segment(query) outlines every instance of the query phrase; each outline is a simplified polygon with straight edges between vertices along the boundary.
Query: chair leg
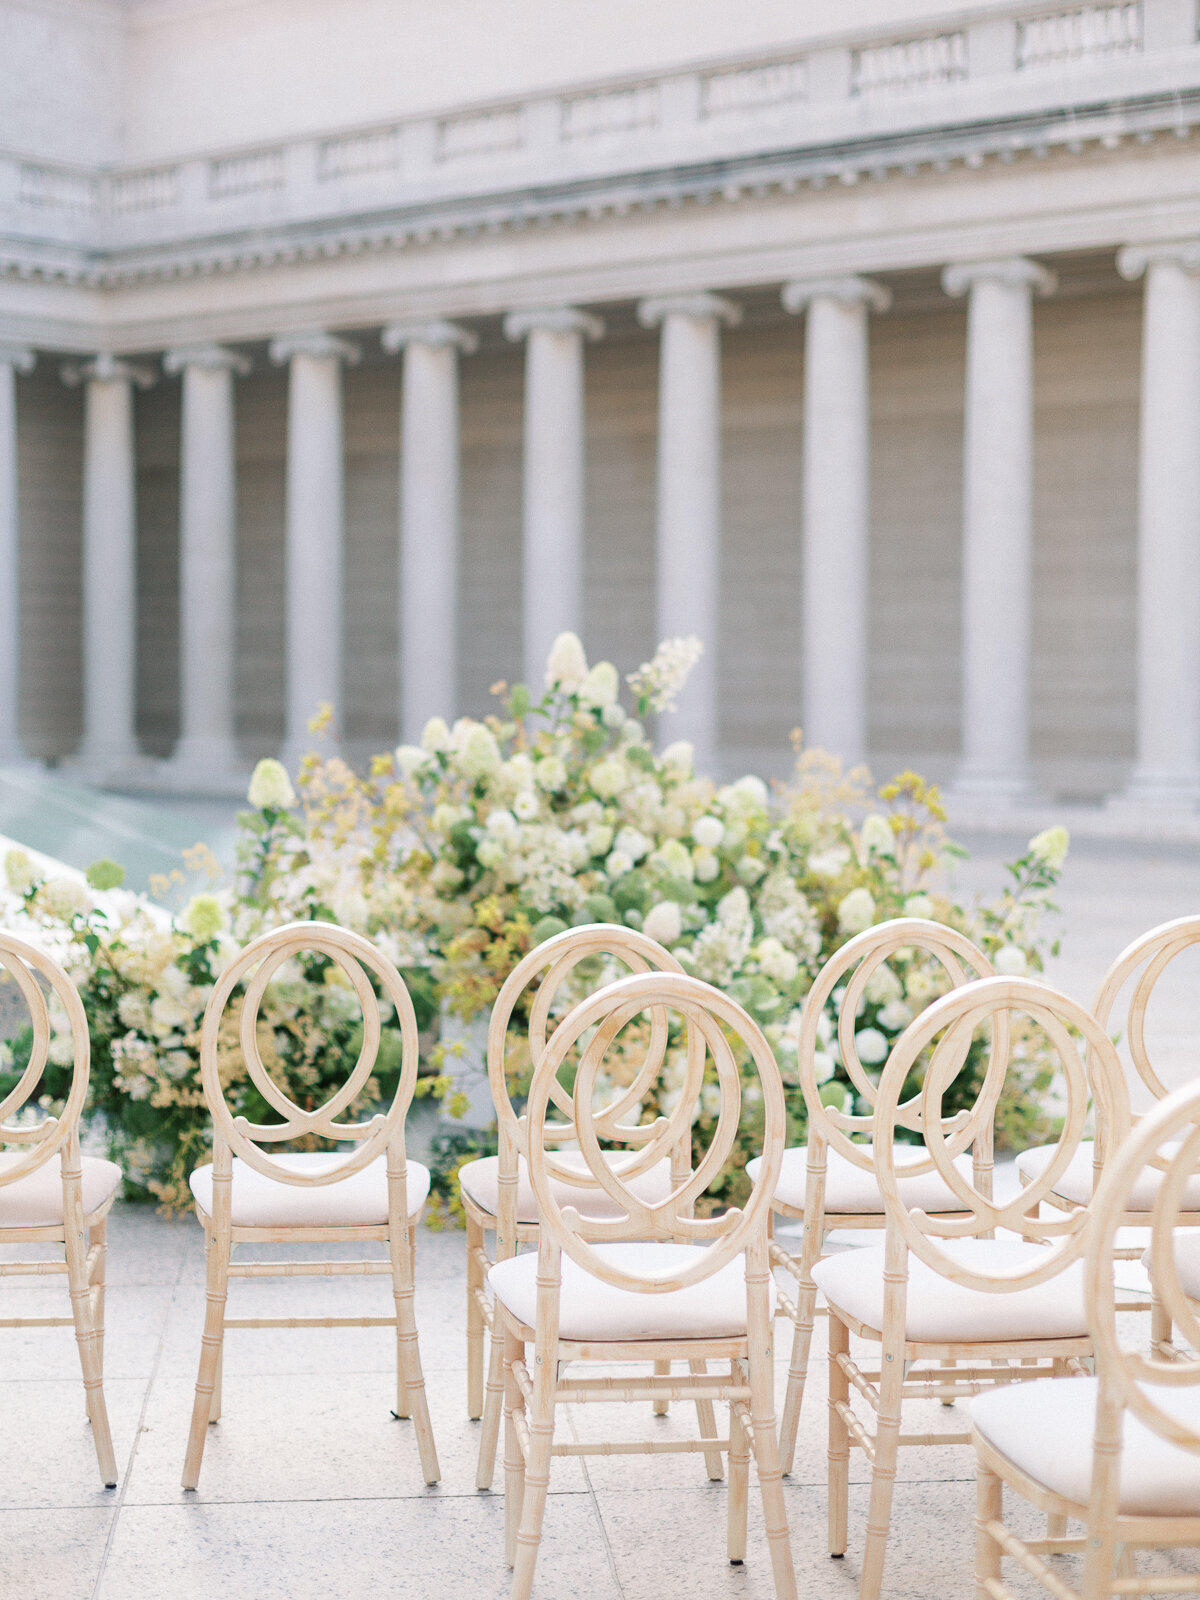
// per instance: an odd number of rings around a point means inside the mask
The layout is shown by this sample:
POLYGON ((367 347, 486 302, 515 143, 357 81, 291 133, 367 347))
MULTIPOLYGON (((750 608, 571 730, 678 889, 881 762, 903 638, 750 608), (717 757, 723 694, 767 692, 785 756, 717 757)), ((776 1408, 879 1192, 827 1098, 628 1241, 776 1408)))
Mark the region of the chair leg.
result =
POLYGON ((871 1488, 860 1589, 860 1600, 877 1600, 881 1589, 899 1447, 904 1369, 903 1358, 885 1349, 883 1353, 871 1488))
POLYGON ((107 1215, 91 1226, 89 1230, 89 1245, 97 1252, 94 1266, 89 1277, 92 1299, 94 1339, 100 1371, 103 1375, 105 1327, 107 1251, 107 1215))
POLYGON ((220 1240, 214 1232, 207 1238, 206 1311, 193 1410, 181 1484, 186 1491, 197 1487, 206 1440, 206 1435, 212 1413, 223 1341, 225 1310, 228 1288, 230 1244, 227 1238, 220 1240))
MULTIPOLYGON (((717 1429, 713 1402, 709 1400, 699 1400, 696 1404, 699 1432, 702 1439, 715 1439, 719 1437, 717 1429)), ((721 1481, 724 1475, 720 1449, 704 1453, 707 1473, 709 1481, 721 1481)), ((693 1376, 704 1376, 707 1372, 707 1365, 704 1359, 689 1362, 689 1370, 693 1376)))
POLYGON ((828 1548, 831 1556, 839 1557, 845 1554, 847 1540, 850 1434, 837 1406, 849 1403, 849 1382, 836 1357, 849 1354, 849 1331, 831 1307, 828 1318, 829 1336, 828 1490, 828 1548))
MULTIPOLYGON (((729 1476, 727 1506, 727 1559, 734 1564, 742 1564, 746 1556, 750 1452, 749 1439, 736 1403, 731 1403, 729 1411, 729 1476)), ((736 1384, 740 1376, 739 1365, 736 1359, 731 1364, 731 1379, 736 1384)))
POLYGON ((68 1222, 64 1229, 68 1285, 77 1345, 85 1391, 86 1412, 91 1425, 101 1479, 106 1488, 116 1487, 118 1475, 102 1382, 102 1354, 98 1339, 84 1231, 71 1225, 68 1212, 68 1222))
MULTIPOLYGON (((669 1402, 664 1399, 655 1399, 652 1403, 653 1415, 660 1417, 667 1416, 669 1409, 669 1402)), ((656 1360, 653 1365, 653 1369, 656 1376, 669 1376, 671 1368, 670 1360, 656 1360)))
POLYGON ((213 1392, 210 1403, 209 1418, 209 1424, 219 1422, 222 1412, 223 1390, 223 1340, 217 1355, 213 1392))
MULTIPOLYGON (((1064 1513, 1048 1512, 1046 1519, 1047 1539, 1061 1539, 1066 1537, 1068 1529, 1068 1518, 1064 1513)), ((1052 1364, 1052 1370, 1055 1377, 1065 1377, 1067 1373, 1067 1367, 1065 1361, 1055 1359, 1052 1364)))
POLYGON ((494 1322, 491 1336, 476 1476, 476 1488, 487 1491, 492 1486, 505 1393, 504 1366, 504 1337, 499 1321, 499 1312, 494 1310, 494 1322))
POLYGON ((476 1296, 484 1290, 484 1278, 481 1257, 485 1242, 484 1230, 476 1218, 468 1211, 466 1223, 467 1267, 467 1368, 468 1416, 470 1420, 479 1420, 483 1414, 484 1400, 485 1324, 476 1296))
POLYGON ((502 1330, 497 1328, 497 1337, 502 1337, 504 1389, 505 1449, 505 1545, 506 1563, 510 1568, 515 1565, 517 1549, 517 1533, 521 1518, 525 1479, 525 1461, 516 1424, 517 1413, 524 1411, 524 1402, 513 1371, 514 1363, 523 1359, 524 1345, 505 1323, 502 1330))
POLYGON ((1003 1510, 1002 1492, 1003 1487, 1001 1479, 982 1463, 978 1461, 976 1477, 976 1506, 975 1527, 976 1549, 976 1600, 991 1600, 986 1585, 990 1581, 1000 1581, 1002 1576, 1000 1548, 987 1529, 988 1523, 1002 1520, 1003 1510))
MULTIPOLYGON (((793 1468, 799 1420, 803 1400, 815 1320, 816 1286, 809 1276, 799 1282, 796 1295, 796 1316, 785 1398, 780 1430, 780 1452, 783 1472, 790 1473, 793 1468)), ((809 1273, 811 1268, 802 1263, 802 1273, 809 1273)))
POLYGON ((525 1467, 521 1513, 516 1539, 516 1554, 510 1600, 530 1600, 548 1490, 555 1420, 555 1391, 557 1383, 557 1362, 551 1351, 537 1361, 533 1378, 532 1404, 527 1408, 529 1447, 525 1467))
POLYGON ((392 1264, 393 1290, 397 1326, 398 1392, 404 1411, 411 1414, 416 1434, 420 1461, 425 1482, 431 1485, 439 1482, 440 1470, 422 1371, 414 1309, 414 1289, 412 1273, 413 1251, 411 1238, 414 1228, 410 1222, 403 1235, 392 1232, 389 1242, 392 1264))
POLYGON ((781 1465, 774 1408, 774 1375, 772 1353, 757 1353, 752 1349, 746 1364, 751 1392, 751 1415, 753 1431, 753 1449, 763 1505, 764 1525, 770 1553, 777 1600, 796 1600, 796 1583, 783 1490, 781 1465))
POLYGON ((1151 1302, 1151 1318, 1150 1347, 1152 1356, 1161 1358, 1164 1345, 1170 1342, 1172 1334, 1172 1324, 1171 1319, 1159 1297, 1153 1294, 1151 1302))

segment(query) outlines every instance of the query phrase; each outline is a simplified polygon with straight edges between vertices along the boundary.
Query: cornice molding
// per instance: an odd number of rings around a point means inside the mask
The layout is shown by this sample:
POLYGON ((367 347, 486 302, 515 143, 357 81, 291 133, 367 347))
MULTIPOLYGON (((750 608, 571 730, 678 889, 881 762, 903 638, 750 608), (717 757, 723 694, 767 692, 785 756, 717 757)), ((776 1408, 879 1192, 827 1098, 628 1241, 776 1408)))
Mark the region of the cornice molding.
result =
POLYGON ((882 313, 891 308, 892 294, 888 288, 870 279, 854 275, 844 276, 793 280, 782 287, 781 300, 785 310, 793 314, 800 314, 816 299, 829 299, 845 305, 865 304, 869 310, 882 313))
POLYGON ((944 268, 941 277, 943 289, 951 298, 961 298, 977 282, 996 282, 1012 288, 1027 287, 1044 299, 1053 294, 1057 287, 1057 273, 1023 256, 1002 259, 952 264, 944 268))

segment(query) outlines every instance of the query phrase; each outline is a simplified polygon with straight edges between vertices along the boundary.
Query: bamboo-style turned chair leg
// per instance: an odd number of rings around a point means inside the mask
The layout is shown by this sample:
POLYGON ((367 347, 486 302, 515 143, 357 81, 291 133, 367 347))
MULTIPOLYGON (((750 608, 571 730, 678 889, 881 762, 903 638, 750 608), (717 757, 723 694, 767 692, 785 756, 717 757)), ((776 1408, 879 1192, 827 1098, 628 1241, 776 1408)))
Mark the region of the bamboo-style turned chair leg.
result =
POLYGON ((490 1343, 489 1355, 476 1474, 476 1488, 487 1491, 492 1485, 499 1439, 500 1423, 504 1405, 504 1336, 497 1320, 490 1343))
MULTIPOLYGON (((1068 1527, 1068 1518, 1064 1513, 1048 1512, 1046 1519, 1046 1535, 1048 1539, 1062 1539, 1067 1535, 1068 1527)), ((1064 1377, 1068 1375, 1067 1362, 1055 1359, 1051 1365, 1055 1377, 1064 1377)))
POLYGON ((209 1414, 209 1424, 219 1422, 222 1413, 223 1395, 223 1341, 218 1350, 213 1391, 210 1403, 209 1414))
POLYGON ((837 1406, 849 1402, 849 1381, 836 1358, 849 1353, 849 1331, 831 1309, 829 1319, 828 1507, 828 1546, 830 1555, 836 1557, 844 1556, 847 1540, 849 1478, 849 1432, 837 1406))
POLYGON ((229 1243, 218 1239, 215 1234, 210 1237, 207 1258, 206 1310, 195 1396, 182 1481, 184 1490, 194 1490, 197 1486, 214 1400, 223 1339, 229 1272, 229 1243))
POLYGON ((93 1331, 99 1369, 102 1377, 104 1363, 107 1252, 107 1216, 92 1225, 89 1231, 89 1244, 97 1252, 89 1280, 92 1300, 93 1318, 93 1331))
POLYGON ((902 1356, 885 1351, 883 1355, 871 1486, 860 1588, 860 1600, 878 1600, 882 1584, 899 1447, 904 1366, 902 1356))
POLYGON ((484 1290, 484 1275, 480 1255, 485 1243, 484 1230, 475 1217, 468 1213, 466 1223, 467 1269, 467 1364, 468 1416, 472 1421, 482 1418, 484 1407, 485 1321, 476 1296, 484 1290))
MULTIPOLYGON (((747 1539, 750 1446, 748 1436, 736 1406, 731 1404, 729 1412, 729 1473, 727 1507, 727 1557, 732 1564, 741 1564, 745 1561, 747 1539)), ((731 1377, 736 1384, 740 1374, 736 1358, 731 1364, 731 1377)))
POLYGON ((1001 1576, 1001 1549, 987 1530, 988 1523, 1002 1520, 1003 1506, 1002 1502, 1003 1484, 999 1477, 981 1463, 977 1466, 975 1532, 976 1556, 976 1600, 992 1600, 986 1585, 989 1581, 1000 1582, 1001 1576))
POLYGON ((521 1515, 516 1537, 516 1554, 510 1600, 530 1600, 548 1489, 554 1429, 556 1372, 557 1364, 551 1353, 537 1362, 533 1376, 532 1404, 527 1409, 529 1443, 524 1475, 521 1515))
POLYGON ((1150 1344, 1152 1356, 1161 1358, 1164 1346, 1170 1342, 1173 1330, 1171 1320, 1161 1300, 1155 1293, 1151 1300, 1151 1315, 1150 1344))
MULTIPOLYGON (((416 1434, 420 1461, 425 1482, 431 1485, 439 1482, 440 1470, 421 1365, 414 1309, 414 1290, 412 1274, 412 1252, 410 1239, 393 1231, 389 1243, 392 1262, 393 1289, 397 1323, 398 1367, 398 1395, 405 1414, 410 1412, 416 1434)), ((411 1226, 405 1231, 409 1236, 414 1231, 411 1226)))
POLYGON ((815 1320, 816 1284, 810 1279, 811 1263, 802 1260, 801 1270, 803 1277, 798 1282, 796 1294, 797 1321, 794 1328, 786 1391, 780 1429, 780 1456, 784 1473, 790 1473, 793 1467, 800 1412, 802 1407, 815 1320))
MULTIPOLYGON (((702 1439, 718 1439, 714 1407, 712 1400, 698 1400, 696 1404, 699 1433, 702 1439)), ((721 1450, 705 1452, 706 1471, 710 1481, 721 1481, 724 1475, 721 1450)), ((695 1376, 705 1376, 707 1372, 707 1365, 704 1359, 689 1362, 689 1372, 695 1376)))
POLYGON ((774 1376, 771 1344, 764 1339, 765 1353, 751 1354, 746 1366, 751 1392, 750 1408, 753 1433, 753 1450, 763 1506, 764 1526, 770 1553, 777 1600, 797 1600, 795 1572, 791 1555, 787 1513, 783 1492, 781 1462, 777 1439, 774 1405, 774 1376))
POLYGON ((86 1412, 91 1425, 101 1479, 106 1488, 116 1487, 118 1475, 102 1382, 102 1361, 100 1345, 97 1340, 84 1230, 81 1216, 75 1224, 68 1213, 64 1231, 68 1285, 76 1338, 85 1392, 86 1412))
POLYGON ((524 1489, 525 1465, 516 1426, 516 1414, 523 1409, 523 1400, 513 1370, 513 1364, 523 1357, 523 1344, 506 1325, 503 1330, 503 1359, 505 1446, 505 1547, 506 1563, 511 1568, 516 1564, 517 1532, 521 1518, 524 1489))
MULTIPOLYGON (((664 1399, 655 1399, 652 1403, 653 1415, 660 1417, 667 1416, 669 1409, 669 1402, 664 1399)), ((655 1360, 653 1369, 656 1376, 664 1376, 669 1375, 671 1368, 671 1362, 664 1360, 655 1360)))

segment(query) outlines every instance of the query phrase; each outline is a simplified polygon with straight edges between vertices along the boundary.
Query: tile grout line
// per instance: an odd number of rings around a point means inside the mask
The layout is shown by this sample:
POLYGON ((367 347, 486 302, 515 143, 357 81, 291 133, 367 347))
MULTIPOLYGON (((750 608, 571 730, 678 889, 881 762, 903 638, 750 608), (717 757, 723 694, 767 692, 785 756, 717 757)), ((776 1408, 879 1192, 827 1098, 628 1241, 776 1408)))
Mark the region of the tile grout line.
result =
MULTIPOLYGON (((624 1590, 620 1580, 608 1533, 595 1489, 588 1468, 588 1458, 580 1455, 579 1459, 588 1495, 596 1517, 606 1558, 618 1600, 624 1600, 624 1590)), ((573 1415, 568 1414, 568 1422, 573 1439, 578 1443, 578 1435, 574 1425, 573 1415)))
POLYGON ((187 1261, 187 1248, 181 1251, 175 1282, 163 1316, 158 1344, 140 1408, 125 1471, 119 1486, 91 1599, 98 1600, 115 1536, 120 1514, 123 1509, 153 1388, 162 1358, 170 1315, 175 1304, 187 1261))

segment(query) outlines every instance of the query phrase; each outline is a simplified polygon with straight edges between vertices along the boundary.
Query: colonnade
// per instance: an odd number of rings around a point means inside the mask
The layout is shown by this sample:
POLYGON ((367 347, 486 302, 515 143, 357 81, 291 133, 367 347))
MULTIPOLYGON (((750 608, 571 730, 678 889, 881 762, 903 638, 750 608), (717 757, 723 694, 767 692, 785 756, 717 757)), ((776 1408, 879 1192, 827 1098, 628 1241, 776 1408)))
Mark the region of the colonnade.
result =
MULTIPOLYGON (((961 790, 1001 798, 1021 795, 1030 782, 1033 422, 1032 297, 1055 292, 1053 271, 1022 257, 946 266, 944 292, 967 299, 963 495, 961 790)), ((1139 801, 1194 802, 1200 787, 1200 343, 1200 240, 1120 251, 1119 271, 1145 279, 1138 536, 1137 759, 1128 794, 1139 801)), ((803 481, 802 721, 808 740, 856 762, 866 756, 869 538, 869 320, 891 302, 884 285, 853 275, 786 282, 782 305, 806 320, 803 481)), ((720 351, 722 330, 740 320, 736 302, 713 292, 643 300, 637 317, 660 334, 655 610, 658 638, 699 634, 707 651, 665 733, 692 740, 702 767, 716 760, 720 541, 720 351)), ((470 328, 437 319, 387 325, 382 345, 403 357, 400 510, 400 721, 411 740, 429 716, 458 704, 459 364, 479 343, 470 328)), ((181 729, 174 770, 201 783, 236 767, 234 683, 235 541, 235 381, 249 366, 238 352, 207 344, 168 351, 163 365, 182 377, 181 510, 181 729)), ((315 707, 343 700, 343 368, 361 357, 353 340, 319 332, 275 340, 269 356, 288 369, 285 757, 301 754, 315 707)), ((505 336, 524 345, 523 664, 535 688, 555 633, 582 629, 585 471, 584 374, 587 342, 604 336, 603 322, 581 307, 557 306, 508 315, 505 336)), ((83 587, 84 733, 79 760, 99 775, 116 773, 136 759, 133 388, 153 381, 149 368, 104 354, 62 372, 85 389, 83 587)), ((33 352, 0 344, 0 760, 18 757, 16 382, 33 352)))

